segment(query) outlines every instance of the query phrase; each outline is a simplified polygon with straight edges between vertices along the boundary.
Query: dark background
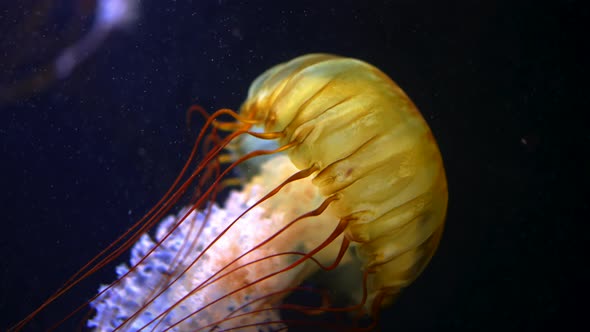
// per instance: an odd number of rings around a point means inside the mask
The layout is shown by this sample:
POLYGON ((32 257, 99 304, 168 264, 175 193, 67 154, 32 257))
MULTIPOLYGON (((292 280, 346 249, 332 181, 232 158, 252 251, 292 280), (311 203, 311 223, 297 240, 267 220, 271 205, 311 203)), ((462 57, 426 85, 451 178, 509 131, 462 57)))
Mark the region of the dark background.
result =
MULTIPOLYGON (((427 270, 382 316, 383 330, 408 331, 510 331, 560 329, 573 326, 584 317, 578 313, 588 302, 581 292, 588 280, 580 234, 589 210, 583 193, 589 164, 584 159, 589 137, 579 116, 588 110, 578 79, 586 77, 584 45, 588 38, 577 37, 589 12, 579 1, 485 1, 333 1, 144 1, 138 22, 113 34, 65 80, 54 79, 48 67, 63 49, 80 39, 91 27, 94 1, 17 1, 0 4, 0 225, 0 329, 16 322, 40 304, 78 268, 141 216, 163 194, 188 156, 195 129, 188 130, 184 112, 195 102, 210 110, 222 107, 238 108, 252 80, 270 66, 308 52, 328 52, 364 59, 388 73, 418 105, 438 140, 447 170, 450 199, 446 230, 439 249, 427 270)), ((38 331, 67 312, 67 308, 94 294, 99 283, 112 280, 114 271, 102 271, 28 327, 38 331)))

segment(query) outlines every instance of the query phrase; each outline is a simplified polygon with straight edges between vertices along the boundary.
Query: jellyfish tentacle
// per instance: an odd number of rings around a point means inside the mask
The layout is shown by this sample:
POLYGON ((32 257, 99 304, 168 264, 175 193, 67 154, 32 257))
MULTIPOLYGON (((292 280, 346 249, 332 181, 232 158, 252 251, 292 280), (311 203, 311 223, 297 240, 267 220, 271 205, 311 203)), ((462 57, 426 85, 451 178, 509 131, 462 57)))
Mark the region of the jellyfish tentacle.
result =
MULTIPOLYGON (((286 185, 295 181, 308 177, 316 171, 315 165, 308 169, 300 171, 292 175, 271 191, 265 195, 257 202, 244 211, 233 221, 210 243, 207 246, 195 260, 190 264, 171 282, 164 287, 144 305, 144 307, 148 305, 168 289, 200 259, 233 225, 251 210, 275 195, 286 185)), ((320 214, 327 208, 329 204, 337 199, 336 197, 330 197, 315 210, 308 213, 294 220, 281 230, 274 234, 267 240, 230 262, 226 267, 236 262, 251 252, 272 240, 291 225, 300 220, 311 216, 320 214)), ((225 268, 221 268, 212 275, 209 279, 205 280, 197 287, 192 291, 183 296, 179 301, 167 310, 154 318, 154 321, 173 309, 177 305, 200 289, 206 286, 210 279, 222 272, 225 268)), ((252 157, 266 153, 274 153, 277 151, 255 151, 250 153, 250 156, 247 155, 242 158, 252 157)), ((215 301, 201 308, 192 314, 197 313, 218 301, 215 301)), ((220 300, 240 290, 238 290, 219 299, 220 300)), ((282 147, 277 150, 283 151, 286 147, 282 147)), ((132 317, 127 318, 126 322, 134 318, 132 317)), ((150 321, 146 326, 154 322, 150 321)), ((229 172, 230 168, 224 171, 229 172)), ((234 163, 236 166, 239 162, 234 163)), ((189 212, 187 214, 183 219, 185 219, 189 212)), ((169 236, 172 232, 170 230, 169 236)))
MULTIPOLYGON (((231 170, 244 161, 261 155, 272 154, 292 148, 293 144, 287 144, 274 150, 260 150, 251 152, 243 156, 225 169, 217 178, 207 190, 196 205, 188 209, 180 219, 156 245, 152 248, 128 271, 114 282, 90 300, 91 301, 104 293, 122 279, 128 276, 136 267, 142 263, 166 240, 195 209, 195 206, 199 206, 204 198, 213 191, 220 182, 231 170)), ((255 204, 246 210, 213 240, 201 253, 192 264, 188 266, 171 282, 164 287, 146 303, 133 315, 125 319, 121 326, 123 326, 129 322, 135 317, 140 314, 141 310, 153 302, 157 297, 161 295, 197 262, 202 256, 206 252, 217 242, 236 221, 257 205, 255 204)), ((316 167, 312 165, 309 169, 301 171, 291 176, 280 186, 276 188, 261 199, 260 203, 276 194, 283 186, 289 183, 309 176, 315 172, 316 167)), ((226 140, 230 140, 240 135, 249 133, 244 130, 232 133, 226 140)), ((202 164, 210 162, 214 155, 210 155, 202 164)), ((185 185, 192 181, 197 173, 191 175, 191 178, 185 182, 185 185)), ((217 148, 214 153, 219 153, 222 148, 217 148)), ((198 171, 202 170, 203 167, 198 167, 198 171)))
POLYGON ((188 319, 193 315, 209 306, 210 306, 220 301, 225 298, 243 290, 253 285, 273 277, 290 270, 311 257, 330 244, 341 235, 346 227, 347 223, 345 220, 341 220, 328 238, 327 238, 318 246, 288 266, 267 275, 259 278, 254 281, 249 283, 234 290, 217 299, 213 300, 204 307, 195 312, 184 317, 166 329, 167 330, 172 329, 188 319))

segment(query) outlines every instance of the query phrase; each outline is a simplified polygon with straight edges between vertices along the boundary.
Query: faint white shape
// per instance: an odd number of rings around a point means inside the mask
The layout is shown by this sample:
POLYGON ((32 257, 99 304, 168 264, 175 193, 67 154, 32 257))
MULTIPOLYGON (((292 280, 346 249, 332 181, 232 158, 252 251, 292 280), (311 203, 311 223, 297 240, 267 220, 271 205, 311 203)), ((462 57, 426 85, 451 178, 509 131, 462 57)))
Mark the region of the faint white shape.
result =
POLYGON ((138 18, 139 6, 140 0, 101 0, 97 5, 96 21, 95 26, 112 29, 118 27, 134 22, 138 18))
POLYGON ((116 29, 124 27, 134 22, 139 18, 140 0, 98 0, 95 17, 92 28, 89 33, 76 43, 66 48, 55 60, 54 67, 57 78, 62 79, 70 75, 73 69, 90 55, 95 52, 110 33, 116 29))

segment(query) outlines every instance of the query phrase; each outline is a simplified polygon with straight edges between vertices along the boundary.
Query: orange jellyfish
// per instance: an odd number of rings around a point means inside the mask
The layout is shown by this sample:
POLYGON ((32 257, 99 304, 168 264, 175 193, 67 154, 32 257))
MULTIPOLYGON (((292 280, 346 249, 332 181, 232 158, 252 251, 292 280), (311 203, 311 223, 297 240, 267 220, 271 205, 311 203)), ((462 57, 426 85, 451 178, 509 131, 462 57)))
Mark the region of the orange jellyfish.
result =
POLYGON ((411 100, 386 74, 363 61, 327 54, 309 54, 272 67, 254 81, 238 114, 224 108, 210 116, 196 106, 192 110, 208 117, 188 162, 166 195, 147 215, 71 278, 69 282, 35 312, 15 327, 19 330, 40 310, 98 269, 130 249, 131 263, 118 266, 116 282, 100 287, 99 294, 87 302, 94 309, 86 325, 97 331, 283 331, 289 326, 316 324, 308 321, 283 319, 281 313, 289 310, 315 316, 325 312, 350 313, 354 323, 366 314, 374 319, 370 326, 321 322, 323 330, 369 330, 375 325, 381 307, 388 304, 421 273, 434 253, 442 233, 447 205, 447 184, 441 156, 430 129, 411 100), (285 298, 293 292, 310 292, 318 299, 313 303, 286 303, 285 298), (236 182, 242 182, 241 188, 232 190, 223 204, 214 203, 217 195, 223 188, 235 186, 236 182), (302 282, 310 277, 322 279, 329 289, 302 287, 302 282), (238 180, 231 173, 238 168, 241 176, 238 180), (345 299, 346 305, 336 305, 335 299, 345 299), (235 120, 222 121, 228 115, 235 120))

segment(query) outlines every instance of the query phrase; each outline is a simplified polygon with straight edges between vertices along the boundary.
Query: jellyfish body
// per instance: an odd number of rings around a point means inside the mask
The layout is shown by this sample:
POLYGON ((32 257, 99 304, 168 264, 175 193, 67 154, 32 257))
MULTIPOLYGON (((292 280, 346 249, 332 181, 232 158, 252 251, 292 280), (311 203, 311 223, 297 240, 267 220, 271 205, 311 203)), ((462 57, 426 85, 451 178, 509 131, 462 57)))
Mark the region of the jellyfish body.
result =
MULTIPOLYGON (((254 80, 239 115, 223 109, 210 116, 196 141, 209 147, 192 172, 187 171, 196 149, 168 193, 133 229, 136 235, 123 242, 103 259, 98 257, 86 267, 91 273, 120 255, 127 248, 132 247, 130 264, 118 266, 117 280, 110 285, 101 287, 98 295, 88 302, 96 312, 87 325, 98 331, 227 331, 285 331, 287 323, 279 316, 282 310, 292 310, 312 314, 329 311, 376 315, 382 306, 387 304, 423 270, 436 249, 442 232, 447 204, 447 185, 441 156, 430 129, 406 94, 388 77, 376 68, 359 60, 326 54, 310 54, 273 67, 254 80), (332 278, 325 283, 352 304, 337 308, 324 292, 312 290, 322 303, 313 305, 283 303, 289 293, 305 290, 300 284, 309 277, 318 275, 332 278), (241 190, 233 190, 223 205, 213 203, 217 191, 233 169, 241 168, 244 183, 241 190), (156 224, 196 183, 199 195, 193 203, 156 224), (220 122, 221 114, 231 114, 237 122, 220 122), (223 140, 217 134, 217 130, 227 130, 231 133, 223 140), (156 234, 150 236, 144 233, 157 226, 156 234), (180 180, 183 174, 189 174, 184 182, 180 180), (341 273, 323 273, 340 269, 341 273)), ((41 307, 33 315, 88 275, 83 269, 41 307)), ((322 328, 342 330, 343 326, 336 323, 322 328)), ((288 325, 308 324, 300 321, 290 321, 288 325)))
POLYGON ((345 236, 358 248, 359 258, 369 273, 367 307, 372 306, 374 299, 387 304, 404 287, 413 281, 423 269, 435 251, 442 233, 448 200, 446 176, 438 147, 428 126, 411 100, 390 78, 378 69, 362 61, 325 54, 311 54, 274 67, 257 78, 250 88, 248 99, 242 107, 242 115, 262 122, 266 131, 282 132, 281 144, 296 143, 288 153, 293 164, 300 169, 316 166, 317 170, 313 182, 324 196, 336 195, 338 199, 334 204, 338 217, 346 222, 345 236))
MULTIPOLYGON (((134 255, 135 279, 151 280, 153 293, 164 292, 154 301, 140 297, 126 309, 129 313, 142 312, 127 323, 112 318, 123 311, 119 303, 121 289, 142 289, 126 285, 127 281, 110 289, 93 303, 100 314, 89 323, 96 328, 102 320, 110 322, 108 328, 136 324, 135 328, 159 326, 194 330, 205 326, 221 329, 236 327, 259 329, 262 324, 271 330, 283 327, 276 309, 288 292, 323 266, 357 264, 362 271, 340 275, 346 279, 353 279, 355 287, 337 291, 348 292, 350 299, 359 302, 367 312, 373 312, 390 301, 422 271, 436 248, 442 231, 447 202, 446 180, 440 154, 429 128, 414 105, 401 89, 378 69, 361 61, 324 54, 311 54, 274 67, 255 79, 240 113, 249 128, 262 133, 278 133, 276 146, 289 146, 285 155, 276 153, 268 154, 262 167, 250 166, 260 174, 253 177, 240 193, 234 192, 223 208, 214 207, 209 217, 180 216, 163 224, 155 242, 144 239, 134 255), (153 277, 153 265, 167 265, 158 256, 170 246, 164 238, 176 220, 182 220, 182 226, 174 230, 185 234, 173 237, 177 252, 184 241, 199 240, 172 273, 182 275, 180 280, 164 283, 153 277), (310 176, 285 186, 264 200, 265 196, 299 170, 310 170, 310 176), (136 264, 157 242, 159 247, 149 260, 136 264), (307 214, 329 200, 330 206, 311 216, 307 214), (197 220, 208 223, 205 231, 196 236, 201 227, 191 224, 197 220), (196 258, 205 246, 207 257, 196 258), (227 271, 226 275, 213 282, 220 275, 217 271, 227 271), (215 240, 223 230, 227 231, 219 240, 215 240), (149 272, 139 272, 150 264, 149 272)), ((268 144, 268 140, 245 136, 237 141, 234 151, 243 154, 261 149, 259 144, 268 144)), ((350 281, 332 281, 333 285, 351 285, 350 281)), ((120 277, 129 270, 121 267, 120 277)))

